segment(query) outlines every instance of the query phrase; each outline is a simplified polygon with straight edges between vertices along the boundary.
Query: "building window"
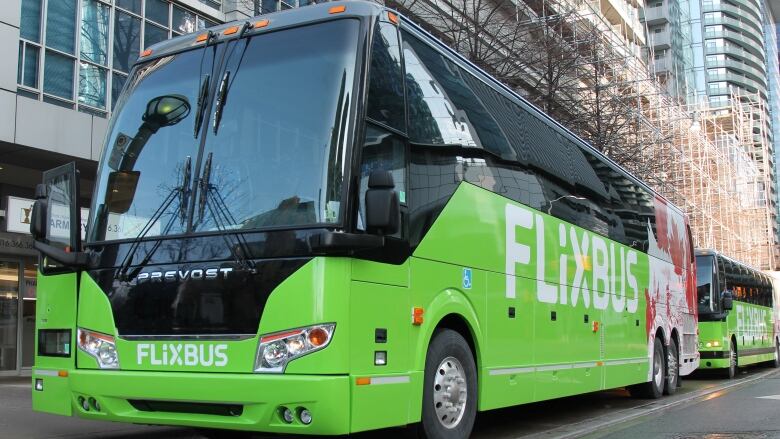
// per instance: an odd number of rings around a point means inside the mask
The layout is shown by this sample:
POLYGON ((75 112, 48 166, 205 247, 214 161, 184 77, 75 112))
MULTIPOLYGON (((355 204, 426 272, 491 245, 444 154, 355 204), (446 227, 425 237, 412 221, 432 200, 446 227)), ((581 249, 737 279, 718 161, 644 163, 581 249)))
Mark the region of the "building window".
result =
MULTIPOLYGON (((193 12, 164 0, 34 0, 21 0, 21 15, 17 78, 18 94, 105 117, 113 106, 130 70, 140 51, 151 45, 174 36, 197 31, 218 24, 193 12)), ((200 0, 205 4, 219 8, 222 0, 200 0)))

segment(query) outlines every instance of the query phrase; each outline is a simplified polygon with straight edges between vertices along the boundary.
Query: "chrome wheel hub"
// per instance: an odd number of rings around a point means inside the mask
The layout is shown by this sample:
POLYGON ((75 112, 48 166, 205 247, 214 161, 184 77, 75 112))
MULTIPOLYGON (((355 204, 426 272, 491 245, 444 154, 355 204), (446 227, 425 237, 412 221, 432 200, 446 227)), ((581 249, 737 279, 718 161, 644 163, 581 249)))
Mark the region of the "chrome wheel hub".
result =
POLYGON ((438 420, 445 427, 449 429, 454 428, 458 425, 464 414, 468 395, 466 377, 464 369, 461 363, 455 357, 447 357, 441 362, 436 370, 433 385, 433 402, 438 420))
POLYGON ((663 389, 663 358, 661 352, 655 352, 653 360, 653 378, 654 382, 658 388, 663 389))
POLYGON ((677 358, 674 353, 670 349, 668 357, 668 364, 669 382, 671 386, 676 386, 677 382, 678 374, 678 363, 677 358))

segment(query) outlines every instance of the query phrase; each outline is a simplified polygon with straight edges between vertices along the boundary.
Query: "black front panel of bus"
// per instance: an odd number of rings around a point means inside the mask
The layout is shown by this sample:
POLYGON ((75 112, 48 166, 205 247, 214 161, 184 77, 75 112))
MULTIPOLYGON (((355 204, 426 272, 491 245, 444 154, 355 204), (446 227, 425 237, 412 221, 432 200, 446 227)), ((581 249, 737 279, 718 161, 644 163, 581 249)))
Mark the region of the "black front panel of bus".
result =
POLYGON ((109 299, 119 336, 253 335, 257 332, 260 318, 269 296, 278 285, 312 258, 307 239, 311 233, 304 230, 247 235, 247 252, 252 256, 244 258, 236 242, 219 235, 168 239, 155 248, 154 241, 144 242, 132 255, 133 263, 122 266, 132 243, 110 244, 102 246, 100 267, 88 272, 109 299))

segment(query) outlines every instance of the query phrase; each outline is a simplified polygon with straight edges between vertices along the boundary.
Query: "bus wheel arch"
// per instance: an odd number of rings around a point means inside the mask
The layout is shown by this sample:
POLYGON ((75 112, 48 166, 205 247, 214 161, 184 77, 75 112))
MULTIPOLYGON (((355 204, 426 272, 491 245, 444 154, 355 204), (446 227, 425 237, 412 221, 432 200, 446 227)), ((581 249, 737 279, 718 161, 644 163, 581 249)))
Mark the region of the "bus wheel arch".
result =
POLYGON ((466 341, 471 351, 474 361, 478 369, 480 364, 478 350, 476 344, 476 337, 474 336, 473 329, 466 318, 460 314, 456 313, 450 313, 441 318, 436 325, 428 338, 428 345, 431 341, 436 332, 445 329, 450 329, 460 334, 466 341))
POLYGON ((658 327, 652 340, 652 351, 650 355, 650 381, 633 385, 627 387, 632 397, 647 399, 658 399, 663 395, 665 387, 666 377, 666 367, 667 357, 663 330, 658 327))

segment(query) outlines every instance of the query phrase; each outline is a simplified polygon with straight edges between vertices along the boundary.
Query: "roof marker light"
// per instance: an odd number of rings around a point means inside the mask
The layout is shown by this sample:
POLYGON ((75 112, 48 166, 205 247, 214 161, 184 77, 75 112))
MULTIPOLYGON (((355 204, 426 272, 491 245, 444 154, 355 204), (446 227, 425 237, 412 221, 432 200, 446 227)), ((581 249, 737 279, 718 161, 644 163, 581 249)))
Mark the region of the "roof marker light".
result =
POLYGON ((206 41, 209 37, 209 33, 207 32, 197 36, 196 41, 198 43, 206 41))
POLYGON ((344 5, 337 5, 339 6, 334 6, 330 8, 329 9, 329 14, 343 13, 346 9, 346 6, 344 5))
POLYGON ((270 22, 268 19, 264 19, 256 22, 255 21, 254 28, 261 28, 266 27, 268 26, 270 22))
POLYGON ((388 18, 392 23, 397 25, 398 23, 398 17, 395 13, 388 11, 388 18))
POLYGON ((234 34, 238 32, 240 28, 239 26, 233 26, 228 28, 223 31, 223 35, 230 35, 234 34))
POLYGON ((141 57, 145 57, 150 55, 154 52, 150 49, 147 49, 142 52, 141 53, 141 57))

